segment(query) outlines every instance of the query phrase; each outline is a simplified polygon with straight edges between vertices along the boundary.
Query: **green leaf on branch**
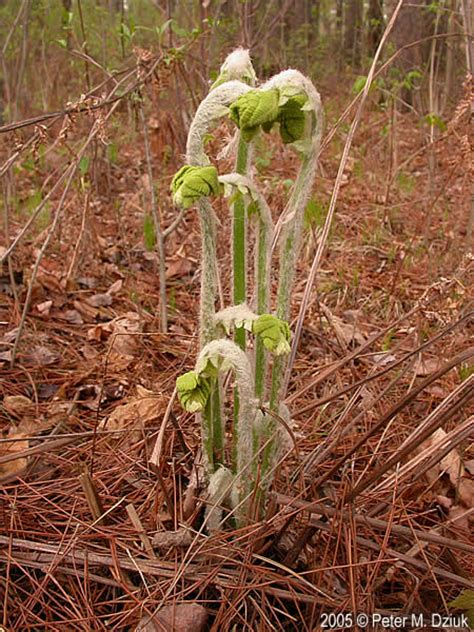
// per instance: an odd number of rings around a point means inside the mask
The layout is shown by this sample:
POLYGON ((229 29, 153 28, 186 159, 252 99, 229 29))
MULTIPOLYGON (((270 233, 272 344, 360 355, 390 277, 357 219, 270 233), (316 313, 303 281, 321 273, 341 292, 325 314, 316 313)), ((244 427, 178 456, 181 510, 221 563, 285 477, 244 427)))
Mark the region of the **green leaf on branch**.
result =
POLYGON ((430 112, 423 117, 423 121, 430 126, 437 127, 442 133, 447 129, 447 125, 441 117, 434 113, 430 112))
POLYGON ((307 96, 303 94, 299 94, 289 98, 280 108, 278 118, 280 125, 280 134, 284 144, 288 144, 302 139, 305 129, 306 114, 303 108, 307 101, 307 96))
POLYGON ((201 376, 195 371, 190 371, 177 378, 176 383, 176 387, 179 400, 185 410, 192 413, 202 411, 206 405, 210 392, 210 385, 209 381, 201 376))
POLYGON ((364 89, 367 82, 367 76, 358 76, 355 81, 352 88, 352 93, 357 94, 361 93, 364 89))
POLYGON ((261 314, 253 323, 253 332, 261 337, 265 348, 276 355, 288 354, 291 349, 290 345, 291 335, 290 329, 288 323, 270 314, 261 314))

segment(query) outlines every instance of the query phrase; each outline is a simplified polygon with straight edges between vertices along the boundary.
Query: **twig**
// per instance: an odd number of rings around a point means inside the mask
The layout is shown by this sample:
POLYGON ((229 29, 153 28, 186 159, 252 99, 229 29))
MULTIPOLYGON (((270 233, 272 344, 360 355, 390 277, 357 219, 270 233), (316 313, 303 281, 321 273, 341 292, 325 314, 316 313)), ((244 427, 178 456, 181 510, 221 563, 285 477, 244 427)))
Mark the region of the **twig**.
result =
POLYGON ((317 487, 321 485, 334 475, 338 470, 368 439, 385 426, 385 424, 401 410, 412 401, 430 384, 435 381, 456 366, 470 359, 474 354, 474 346, 458 354, 433 374, 429 376, 419 384, 387 411, 371 429, 362 436, 346 454, 336 461, 327 472, 314 482, 314 486, 317 487))
MULTIPOLYGON (((41 261, 49 245, 58 225, 69 189, 71 186, 78 166, 81 159, 89 145, 100 129, 100 126, 96 120, 93 126, 86 141, 79 151, 75 160, 66 171, 68 175, 65 186, 57 207, 56 213, 45 240, 37 256, 33 269, 17 333, 12 351, 11 366, 13 369, 20 339, 22 334, 30 304, 35 281, 37 277, 41 261)), ((106 120, 110 117, 117 107, 120 102, 116 102, 111 108, 104 120, 106 120)))
MULTIPOLYGON (((2 180, 3 186, 3 199, 4 221, 4 227, 6 242, 8 243, 10 239, 9 214, 10 210, 9 198, 10 190, 9 181, 10 173, 2 180)), ((15 310, 19 311, 19 301, 12 262, 10 256, 6 256, 6 258, 10 283, 15 304, 15 310)), ((3 257, 2 264, 5 259, 5 257, 3 257)))
POLYGON ((85 496, 95 523, 106 523, 103 516, 104 512, 104 508, 97 492, 96 487, 86 466, 83 473, 79 475, 79 480, 83 489, 85 496))
POLYGON ((9 75, 6 62, 6 51, 7 51, 12 37, 17 27, 25 8, 29 2, 29 0, 22 0, 19 10, 5 39, 1 50, 1 54, 3 77, 5 88, 6 105, 11 109, 12 103, 12 92, 9 80, 9 75))
POLYGON ((86 222, 89 210, 90 188, 85 193, 81 223, 79 234, 76 241, 68 270, 65 279, 66 285, 74 271, 76 265, 77 259, 82 242, 85 230, 86 222))
POLYGON ((166 281, 166 267, 164 238, 161 223, 160 213, 158 208, 153 177, 153 171, 151 153, 148 134, 148 130, 142 102, 140 100, 139 107, 139 112, 142 125, 144 140, 145 154, 146 158, 149 184, 151 209, 155 231, 157 247, 159 259, 159 275, 160 297, 160 319, 161 331, 166 333, 168 328, 167 304, 166 281))
POLYGON ((308 305, 315 279, 326 244, 334 215, 344 171, 352 144, 353 139, 361 118, 362 113, 374 76, 376 65, 384 45, 392 29, 404 0, 399 0, 382 37, 371 65, 358 107, 350 128, 344 148, 330 202, 322 233, 320 237, 317 250, 310 271, 301 303, 293 341, 290 355, 288 361, 282 392, 282 397, 284 397, 288 387, 308 305))
POLYGON ((150 465, 155 469, 160 467, 161 454, 163 445, 164 434, 168 420, 172 412, 172 408, 177 394, 176 386, 168 402, 166 410, 162 420, 159 432, 149 461, 150 465))
POLYGON ((171 224, 163 231, 163 239, 166 240, 177 227, 181 222, 183 218, 186 213, 186 209, 180 209, 179 213, 178 214, 171 224))
POLYGON ((81 0, 77 0, 77 4, 80 22, 80 25, 83 42, 82 46, 83 46, 86 57, 84 60, 85 71, 87 87, 90 92, 91 89, 91 83, 89 69, 89 62, 87 58, 89 57, 88 50, 87 41, 84 22, 82 8, 82 4, 81 0))
MULTIPOLYGON (((414 535, 421 540, 441 546, 461 550, 469 553, 474 554, 474 546, 468 543, 441 536, 430 532, 425 532, 419 529, 413 529, 392 523, 389 530, 396 535, 405 536, 412 540, 414 535)), ((314 515, 321 515, 332 517, 336 517, 340 520, 347 520, 349 516, 349 511, 334 508, 329 506, 320 501, 309 502, 301 500, 279 493, 275 493, 274 496, 276 500, 280 505, 291 506, 314 515)), ((355 513, 354 518, 357 524, 365 525, 381 531, 386 531, 389 523, 386 521, 355 513)))
POLYGON ((147 554, 151 558, 156 558, 153 548, 152 544, 143 526, 136 510, 132 502, 126 505, 126 510, 131 522, 137 531, 139 537, 147 554))
MULTIPOLYGON (((401 468, 393 475, 375 488, 373 492, 384 491, 391 488, 394 479, 398 482, 409 477, 412 470, 415 470, 412 480, 414 482, 431 469, 462 442, 474 436, 474 417, 472 416, 463 423, 448 433, 443 439, 436 442, 401 468), (424 460, 431 455, 421 466, 415 469, 417 465, 424 460)), ((454 406, 454 412, 458 412, 459 408, 463 407, 466 403, 467 397, 454 406)), ((415 448, 420 444, 417 442, 415 448)))
MULTIPOLYGON (((447 327, 430 339, 415 349, 406 354, 403 358, 394 362, 376 373, 365 377, 332 394, 314 401, 298 410, 296 414, 301 415, 309 412, 314 409, 339 398, 356 388, 377 379, 390 372, 437 341, 465 322, 472 320, 474 312, 470 311, 458 320, 447 327)), ((358 355, 371 343, 381 335, 377 335, 369 340, 356 350, 358 355)), ((335 371, 335 367, 332 367, 330 371, 323 376, 327 377, 335 371)), ((395 326, 393 323, 392 327, 386 327, 383 331, 389 330, 395 326)), ((354 356, 354 352, 349 357, 351 360, 354 356)), ((342 362, 347 362, 347 355, 342 362)), ((318 376, 316 383, 320 381, 318 376)))
MULTIPOLYGON (((439 567, 430 565, 413 557, 399 552, 391 548, 386 548, 383 552, 387 555, 423 571, 433 573, 437 576, 442 577, 462 586, 471 589, 474 587, 474 583, 468 579, 439 567)), ((380 544, 356 535, 356 541, 362 546, 380 554, 380 544)), ((332 529, 328 524, 320 520, 312 518, 311 524, 321 530, 328 532, 332 529)), ((385 562, 390 561, 385 558, 385 562)))
MULTIPOLYGON (((414 432, 415 436, 410 437, 380 468, 376 470, 366 479, 358 484, 356 486, 349 495, 347 500, 350 501, 369 487, 374 482, 380 480, 380 477, 408 454, 413 451, 420 445, 438 428, 442 425, 454 414, 461 408, 467 404, 469 400, 474 398, 474 391, 472 388, 474 384, 474 374, 467 379, 435 409, 427 419, 422 432, 414 432)), ((472 417, 470 423, 470 431, 473 431, 472 417)), ((397 473, 397 481, 400 473, 397 473)))

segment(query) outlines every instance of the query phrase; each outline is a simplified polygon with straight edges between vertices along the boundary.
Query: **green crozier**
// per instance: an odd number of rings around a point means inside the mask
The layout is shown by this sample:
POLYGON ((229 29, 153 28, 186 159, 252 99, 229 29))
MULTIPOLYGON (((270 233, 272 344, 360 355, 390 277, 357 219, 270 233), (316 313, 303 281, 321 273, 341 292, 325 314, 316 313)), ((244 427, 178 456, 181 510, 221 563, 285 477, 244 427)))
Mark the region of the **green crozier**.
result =
POLYGON ((190 207, 203 197, 208 197, 212 195, 218 195, 220 191, 220 187, 218 179, 218 173, 216 167, 212 166, 199 167, 195 166, 185 165, 174 175, 171 185, 171 190, 173 194, 173 199, 176 205, 180 206, 185 209, 190 207))
POLYGON ((279 113, 279 102, 280 94, 278 89, 266 90, 268 91, 256 90, 252 90, 240 96, 235 102, 230 105, 230 119, 237 125, 241 131, 242 137, 246 142, 250 142, 257 132, 260 126, 265 126, 266 131, 277 120, 279 113))

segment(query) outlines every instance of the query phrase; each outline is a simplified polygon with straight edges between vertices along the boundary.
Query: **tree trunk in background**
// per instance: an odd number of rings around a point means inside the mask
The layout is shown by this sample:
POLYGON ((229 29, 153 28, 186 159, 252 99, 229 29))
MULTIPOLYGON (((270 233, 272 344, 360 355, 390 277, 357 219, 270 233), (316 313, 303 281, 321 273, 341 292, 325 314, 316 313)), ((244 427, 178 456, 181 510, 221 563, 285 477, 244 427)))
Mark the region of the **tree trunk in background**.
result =
POLYGON ((341 52, 343 48, 343 21, 344 17, 343 10, 343 0, 336 0, 336 9, 335 32, 334 41, 336 44, 335 51, 334 51, 337 62, 338 69, 342 68, 342 57, 341 52))
POLYGON ((472 75, 474 72, 474 43, 473 39, 474 29, 474 12, 472 4, 469 0, 462 0, 462 13, 464 28, 466 36, 466 61, 468 70, 472 75))
POLYGON ((66 39, 66 44, 67 50, 71 50, 72 47, 71 34, 72 36, 68 15, 72 10, 72 0, 62 0, 63 9, 62 24, 66 39))
POLYGON ((384 13, 383 0, 369 0, 369 5, 367 11, 367 42, 368 54, 372 57, 374 56, 381 39, 384 29, 384 13))
POLYGON ((310 3, 309 10, 309 22, 310 26, 309 33, 309 44, 312 45, 319 43, 320 35, 321 9, 321 5, 320 0, 314 0, 310 3))
POLYGON ((357 67, 360 65, 361 55, 363 12, 363 0, 348 0, 345 23, 345 29, 344 46, 346 57, 351 63, 352 66, 357 67))
MULTIPOLYGON (((397 20, 394 25, 390 38, 398 50, 414 42, 428 37, 432 34, 435 14, 427 10, 427 5, 430 4, 429 0, 412 0, 404 3, 401 9, 397 20)), ((430 53, 431 41, 427 40, 403 50, 395 63, 400 73, 399 82, 403 82, 409 72, 416 70, 424 75, 426 71, 430 53)), ((402 85, 400 97, 409 105, 413 105, 414 89, 408 85, 402 85)))

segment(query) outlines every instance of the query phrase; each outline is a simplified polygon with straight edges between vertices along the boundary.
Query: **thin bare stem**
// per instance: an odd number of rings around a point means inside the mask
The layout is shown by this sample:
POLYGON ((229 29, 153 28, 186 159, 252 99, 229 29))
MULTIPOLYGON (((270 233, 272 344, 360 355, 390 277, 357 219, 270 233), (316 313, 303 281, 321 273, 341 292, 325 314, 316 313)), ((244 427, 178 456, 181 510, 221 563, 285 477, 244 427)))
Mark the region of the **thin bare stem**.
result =
POLYGON ((404 0, 399 0, 382 37, 371 65, 358 107, 350 128, 344 148, 331 198, 328 212, 315 256, 310 271, 301 303, 291 351, 288 361, 282 393, 283 398, 287 390, 296 354, 312 289, 329 234, 335 211, 344 171, 352 144, 355 133, 361 119, 363 108, 367 99, 374 76, 377 63, 384 45, 392 29, 404 0))
POLYGON ((140 118, 142 125, 149 186, 150 194, 150 205, 154 224, 159 261, 160 306, 160 322, 162 332, 167 332, 168 324, 166 282, 166 267, 164 238, 161 226, 161 220, 156 198, 155 185, 154 185, 152 161, 147 124, 142 103, 139 104, 140 118))
MULTIPOLYGON (((47 235, 37 256, 33 269, 17 333, 12 351, 11 363, 11 367, 14 366, 19 344, 30 305, 34 286, 42 259, 51 241, 60 220, 66 199, 74 178, 80 161, 84 155, 90 144, 102 127, 96 121, 93 126, 87 139, 78 152, 76 158, 66 171, 67 177, 63 192, 59 201, 53 221, 50 226, 47 235)), ((120 103, 116 102, 110 109, 104 120, 108 120, 120 103)))

